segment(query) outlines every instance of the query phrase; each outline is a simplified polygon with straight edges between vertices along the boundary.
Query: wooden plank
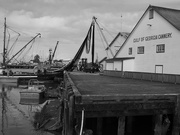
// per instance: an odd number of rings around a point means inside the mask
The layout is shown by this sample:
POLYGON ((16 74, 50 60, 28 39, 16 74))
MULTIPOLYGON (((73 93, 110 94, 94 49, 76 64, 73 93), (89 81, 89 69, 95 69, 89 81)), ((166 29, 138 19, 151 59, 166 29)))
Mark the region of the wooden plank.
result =
MULTIPOLYGON (((93 117, 117 117, 122 115, 127 116, 133 116, 148 115, 158 114, 160 113, 173 114, 174 112, 174 108, 163 108, 159 109, 158 108, 154 109, 146 109, 134 110, 136 109, 128 110, 129 109, 123 110, 100 110, 102 111, 98 110, 92 110, 92 111, 90 110, 86 111, 86 112, 85 116, 90 118, 93 117)), ((76 111, 75 114, 76 119, 77 117, 81 117, 81 113, 80 111, 76 111)))
POLYGON ((179 135, 180 131, 180 94, 179 96, 178 94, 177 99, 175 110, 174 117, 173 122, 174 120, 173 124, 173 128, 172 135, 179 135))
POLYGON ((125 71, 124 74, 123 78, 124 76, 124 78, 128 78, 132 79, 133 77, 133 72, 129 72, 125 71))
POLYGON ((75 95, 75 102, 79 102, 77 103, 81 102, 81 94, 77 88, 68 74, 67 72, 66 74, 67 78, 71 85, 72 90, 74 95, 75 95))
POLYGON ((127 101, 131 102, 146 101, 154 101, 152 102, 159 101, 169 101, 167 100, 175 101, 176 97, 177 94, 115 94, 111 95, 83 95, 81 100, 83 103, 94 102, 104 102, 102 101, 107 102, 129 102, 127 101))
POLYGON ((152 74, 150 73, 142 73, 142 80, 146 80, 151 81, 152 79, 152 74))
POLYGON ((118 128, 117 135, 124 135, 125 133, 125 116, 120 116, 118 119, 118 128))
POLYGON ((140 72, 133 72, 133 77, 134 79, 138 79, 141 80, 142 78, 142 73, 140 72))
POLYGON ((176 75, 176 84, 180 84, 180 75, 176 75))
POLYGON ((143 110, 148 109, 174 109, 175 105, 174 102, 167 102, 162 101, 162 102, 146 103, 140 102, 142 103, 112 103, 96 104, 98 103, 92 104, 81 104, 75 105, 75 107, 76 111, 80 111, 84 108, 87 111, 99 111, 108 110, 106 111, 111 110, 117 110, 121 111, 126 110, 140 110, 145 109, 143 110))

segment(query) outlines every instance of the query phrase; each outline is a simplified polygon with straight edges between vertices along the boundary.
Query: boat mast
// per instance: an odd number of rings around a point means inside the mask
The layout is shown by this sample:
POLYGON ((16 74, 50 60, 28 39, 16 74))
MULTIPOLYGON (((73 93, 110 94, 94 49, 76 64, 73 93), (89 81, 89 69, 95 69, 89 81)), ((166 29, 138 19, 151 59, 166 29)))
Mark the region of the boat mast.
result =
POLYGON ((3 66, 5 69, 6 65, 6 18, 4 18, 4 38, 3 51, 3 66))
POLYGON ((93 16, 92 29, 92 67, 94 64, 94 58, 95 44, 95 20, 93 16))

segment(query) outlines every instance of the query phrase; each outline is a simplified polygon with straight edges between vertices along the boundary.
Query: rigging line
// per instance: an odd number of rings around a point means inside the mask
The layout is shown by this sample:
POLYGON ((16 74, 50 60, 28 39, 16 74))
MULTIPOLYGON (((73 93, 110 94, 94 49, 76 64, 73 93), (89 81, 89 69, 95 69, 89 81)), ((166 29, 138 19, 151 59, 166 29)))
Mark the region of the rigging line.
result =
POLYGON ((33 43, 34 45, 35 40, 33 40, 30 47, 29 46, 29 50, 28 48, 27 50, 23 57, 28 53, 31 48, 32 50, 33 43))
POLYGON ((6 46, 7 51, 9 46, 10 40, 10 34, 7 28, 8 38, 8 40, 6 46))
MULTIPOLYGON (((22 58, 26 57, 25 56, 26 54, 27 56, 27 54, 32 47, 35 41, 36 40, 33 40, 30 47, 29 46, 29 50, 28 48, 27 50, 22 57, 21 59, 22 61, 22 58)), ((21 52, 21 54, 22 54, 22 53, 21 52)))
POLYGON ((97 29, 99 35, 104 48, 106 50, 106 54, 108 57, 108 53, 106 49, 104 41, 99 29, 97 29))
MULTIPOLYGON (((104 28, 108 31, 110 30, 107 30, 107 27, 109 26, 102 24, 104 23, 102 23, 98 21, 98 22, 100 25, 100 26, 104 28)), ((118 29, 115 29, 109 32, 116 34, 118 32, 112 32, 117 30, 118 29)))
POLYGON ((14 32, 18 34, 20 34, 20 33, 14 30, 8 26, 7 27, 7 28, 14 32))
MULTIPOLYGON (((21 56, 24 51, 25 51, 26 47, 17 55, 16 60, 21 56)), ((26 54, 25 52, 24 54, 20 60, 22 60, 22 59, 26 54)), ((33 40, 32 43, 33 44, 35 40, 33 40)), ((29 50, 28 48, 27 52, 29 50)), ((31 44, 31 46, 32 46, 32 45, 31 44)))
MULTIPOLYGON (((21 34, 26 35, 29 37, 33 37, 31 35, 20 30, 17 31, 12 29, 12 27, 8 26, 8 28, 17 33, 23 35, 21 34), (19 32, 18 33, 18 31, 19 31, 19 32)), ((33 32, 28 32, 31 33, 35 33, 33 32)))
POLYGON ((16 39, 7 53, 8 54, 13 51, 14 47, 14 46, 18 40, 20 36, 20 34, 19 34, 16 39))
MULTIPOLYGON (((17 60, 24 50, 25 48, 17 55, 18 56, 14 59, 16 59, 16 62, 17 60)), ((13 62, 14 62, 14 61, 13 60, 13 62)))
POLYGON ((109 43, 108 43, 106 38, 99 25, 97 22, 95 16, 94 18, 95 22, 100 31, 101 34, 106 44, 109 49, 110 53, 111 53, 112 57, 114 57, 114 55, 111 49, 112 48, 109 48, 109 43))
POLYGON ((111 33, 113 32, 110 33, 108 29, 106 27, 102 26, 101 25, 102 29, 102 30, 106 31, 113 39, 114 37, 113 33, 112 35, 111 33))

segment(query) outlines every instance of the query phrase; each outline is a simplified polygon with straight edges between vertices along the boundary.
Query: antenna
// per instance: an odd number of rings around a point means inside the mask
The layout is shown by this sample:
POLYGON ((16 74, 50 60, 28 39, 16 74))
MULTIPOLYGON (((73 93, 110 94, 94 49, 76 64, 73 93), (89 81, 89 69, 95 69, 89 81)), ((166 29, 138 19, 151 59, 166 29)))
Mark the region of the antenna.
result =
POLYGON ((123 31, 122 28, 122 20, 123 22, 122 17, 122 13, 121 15, 121 33, 123 31))

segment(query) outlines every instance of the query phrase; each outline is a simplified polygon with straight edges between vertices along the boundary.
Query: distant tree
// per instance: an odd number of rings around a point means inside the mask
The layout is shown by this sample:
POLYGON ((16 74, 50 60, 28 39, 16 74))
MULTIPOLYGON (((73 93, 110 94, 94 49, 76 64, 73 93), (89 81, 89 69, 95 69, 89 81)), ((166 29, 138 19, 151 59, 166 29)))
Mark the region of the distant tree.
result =
POLYGON ((36 63, 40 63, 40 56, 38 54, 34 56, 34 58, 33 62, 36 63))

